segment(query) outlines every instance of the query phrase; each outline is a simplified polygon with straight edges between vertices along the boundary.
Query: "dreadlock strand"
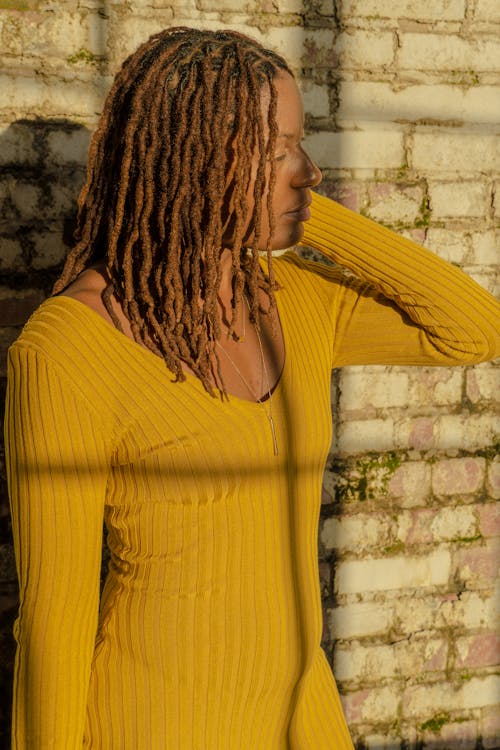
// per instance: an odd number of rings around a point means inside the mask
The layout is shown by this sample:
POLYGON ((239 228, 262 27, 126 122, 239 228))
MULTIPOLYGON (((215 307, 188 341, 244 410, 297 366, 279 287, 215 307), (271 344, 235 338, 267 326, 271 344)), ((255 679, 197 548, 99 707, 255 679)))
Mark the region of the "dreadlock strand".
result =
POLYGON ((267 167, 276 136, 274 78, 280 70, 291 72, 282 58, 240 33, 227 31, 213 32, 177 27, 155 34, 125 60, 110 89, 98 128, 90 145, 86 182, 79 197, 76 241, 52 293, 59 292, 94 262, 103 260, 109 280, 101 298, 117 329, 122 330, 113 306, 116 298, 129 322, 134 339, 162 357, 177 381, 185 379, 184 366, 189 368, 212 396, 216 387, 222 397, 227 396, 216 346, 221 333, 218 293, 222 277, 221 256, 224 232, 231 226, 231 278, 232 290, 230 332, 234 331, 243 295, 247 291, 252 318, 258 326, 261 290, 267 294, 270 311, 275 305, 271 251, 267 241, 268 273, 259 266, 258 240, 249 253, 244 246, 245 233, 251 230, 257 241, 261 232, 262 196, 266 197, 272 235, 274 228, 271 200, 275 182, 274 166, 267 167), (247 200, 255 152, 258 156, 251 212, 247 200), (262 89, 267 84, 271 92, 266 124, 261 109, 262 89))

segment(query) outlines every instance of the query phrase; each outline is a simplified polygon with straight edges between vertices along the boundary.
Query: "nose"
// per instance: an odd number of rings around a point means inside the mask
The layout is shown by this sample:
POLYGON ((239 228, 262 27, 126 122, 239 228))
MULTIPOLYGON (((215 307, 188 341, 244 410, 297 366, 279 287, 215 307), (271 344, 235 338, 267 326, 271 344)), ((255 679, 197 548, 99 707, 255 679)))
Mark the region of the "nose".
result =
POLYGON ((293 183, 294 187, 315 187, 320 184, 322 177, 321 171, 311 158, 304 148, 301 147, 301 159, 293 179, 293 183))

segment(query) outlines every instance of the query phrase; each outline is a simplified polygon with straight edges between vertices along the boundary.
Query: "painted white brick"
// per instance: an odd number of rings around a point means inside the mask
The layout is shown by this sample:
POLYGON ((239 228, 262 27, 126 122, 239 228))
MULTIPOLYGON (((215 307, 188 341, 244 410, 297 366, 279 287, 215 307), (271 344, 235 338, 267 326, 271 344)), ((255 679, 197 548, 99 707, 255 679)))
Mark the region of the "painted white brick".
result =
POLYGON ((361 602, 337 607, 329 612, 329 624, 332 638, 339 639, 359 638, 385 634, 390 627, 391 621, 391 611, 385 602, 361 602))
POLYGON ((448 550, 438 550, 426 556, 416 557, 402 557, 343 562, 338 565, 336 580, 336 586, 339 593, 356 593, 420 587, 424 586, 445 585, 448 581, 451 561, 448 550))
POLYGON ((330 113, 330 106, 327 88, 313 83, 311 81, 299 79, 299 86, 301 93, 305 112, 310 114, 315 117, 327 117, 330 113))
POLYGON ((338 133, 324 132, 311 134, 306 139, 306 147, 313 159, 320 168, 398 168, 403 162, 404 157, 403 140, 403 134, 399 131, 379 129, 347 130, 338 133))
POLYGON ((89 82, 76 79, 70 81, 54 77, 44 78, 30 76, 6 75, 0 75, 0 90, 2 94, 2 107, 19 114, 19 116, 29 115, 35 112, 40 116, 93 118, 101 111, 104 95, 99 77, 93 77, 89 82))
POLYGON ((429 227, 424 245, 436 253, 441 257, 450 262, 460 264, 464 263, 470 252, 467 236, 462 231, 439 228, 429 227))
POLYGON ((455 183, 433 183, 429 184, 430 206, 433 218, 449 217, 488 216, 490 201, 490 187, 484 183, 467 181, 455 183))
POLYGON ((497 442, 500 429, 500 418, 492 414, 463 416, 459 415, 447 415, 439 417, 437 421, 438 439, 438 445, 442 450, 459 449, 471 451, 480 449, 497 442))
POLYGON ((355 420, 341 424, 338 430, 337 446, 340 450, 347 453, 359 453, 372 450, 382 451, 389 450, 393 447, 393 421, 390 419, 374 419, 370 420, 355 420))
POLYGON ((352 119, 363 122, 367 120, 384 121, 406 120, 413 122, 426 118, 445 121, 455 120, 471 123, 495 123, 500 106, 500 86, 484 85, 465 89, 458 86, 435 84, 430 85, 418 84, 395 89, 389 83, 366 81, 343 81, 340 86, 339 98, 341 102, 336 115, 339 121, 352 119))
POLYGON ((327 552, 333 549, 346 549, 358 551, 389 542, 389 522, 387 517, 363 514, 352 515, 339 518, 329 518, 324 521, 320 534, 320 538, 327 552))
POLYGON ((50 268, 59 264, 64 260, 68 252, 68 247, 63 243, 60 231, 45 231, 35 236, 35 246, 36 252, 31 264, 34 269, 39 270, 50 268))
POLYGON ((0 237, 0 269, 3 271, 16 270, 14 271, 25 270, 25 264, 22 255, 22 249, 18 240, 16 239, 4 237, 0 237))
POLYGON ((402 703, 403 707, 403 714, 408 717, 415 717, 429 715, 434 715, 440 711, 446 711, 464 709, 470 709, 493 705, 497 702, 500 691, 500 677, 493 675, 480 678, 473 678, 464 683, 461 687, 455 688, 451 683, 442 683, 434 685, 411 687, 405 691, 402 703))
POLYGON ((464 0, 435 0, 422 2, 418 0, 343 0, 341 8, 342 19, 352 16, 388 18, 399 18, 412 19, 420 21, 427 20, 461 20, 464 16, 464 0))
POLYGON ((418 33, 417 34, 409 33, 400 35, 400 47, 398 59, 398 63, 401 69, 421 70, 476 71, 495 71, 498 67, 498 59, 500 59, 500 43, 489 39, 465 40, 457 36, 449 35, 418 33))
POLYGON ((493 135, 471 131, 444 131, 417 131, 414 137, 413 154, 413 166, 417 169, 434 173, 440 171, 448 172, 455 171, 460 173, 467 172, 481 172, 500 169, 500 139, 493 135))
POLYGON ((473 508, 469 506, 461 506, 463 507, 445 508, 437 511, 430 525, 430 529, 435 540, 442 541, 475 537, 478 532, 478 522, 473 508))
POLYGON ((403 507, 412 507, 424 504, 430 494, 431 484, 431 469, 430 465, 422 461, 413 462, 409 461, 397 468, 390 481, 388 487, 388 491, 390 496, 398 498, 398 503, 403 507))
POLYGON ((469 370, 466 375, 466 387, 467 395, 473 404, 484 400, 498 401, 500 390, 500 371, 498 367, 493 367, 489 365, 477 366, 469 370))
POLYGON ((497 230, 491 230, 486 232, 473 234, 472 237, 473 259, 474 262, 481 265, 495 264, 500 262, 500 232, 497 230))
POLYGON ((391 64, 394 56, 392 33, 374 32, 363 30, 341 32, 336 40, 334 49, 339 54, 339 66, 343 69, 357 68, 370 69, 391 64))
POLYGON ((421 186, 398 186, 388 183, 376 183, 369 188, 370 204, 368 210, 369 216, 376 221, 390 223, 403 222, 414 223, 420 216, 420 210, 423 198, 423 192, 421 186))
POLYGON ((408 375, 404 373, 397 373, 385 372, 378 374, 373 373, 367 374, 363 372, 347 371, 342 374, 341 383, 341 396, 340 401, 342 409, 350 410, 363 409, 370 406, 378 408, 403 406, 407 404, 408 398, 408 375))
POLYGON ((464 374, 462 370, 455 368, 433 368, 427 369, 419 368, 410 370, 410 385, 409 404, 413 405, 418 408, 425 404, 434 405, 457 405, 461 403, 464 374))
POLYGON ((377 680, 382 677, 391 677, 396 673, 397 667, 396 651, 392 646, 386 646, 364 647, 356 644, 355 647, 335 649, 334 660, 334 673, 337 679, 342 681, 355 680, 365 680, 372 683, 375 675, 377 680))
POLYGON ((482 20, 490 22, 495 21, 500 21, 500 5, 497 0, 476 0, 474 12, 474 20, 482 20))
POLYGON ((50 151, 51 161, 56 164, 64 164, 75 163, 85 165, 87 160, 87 155, 91 134, 87 128, 80 128, 68 132, 60 131, 54 131, 48 134, 47 141, 47 145, 50 151))
POLYGON ((11 163, 34 165, 39 157, 33 147, 34 143, 34 132, 29 126, 16 123, 0 127, 0 165, 11 163))

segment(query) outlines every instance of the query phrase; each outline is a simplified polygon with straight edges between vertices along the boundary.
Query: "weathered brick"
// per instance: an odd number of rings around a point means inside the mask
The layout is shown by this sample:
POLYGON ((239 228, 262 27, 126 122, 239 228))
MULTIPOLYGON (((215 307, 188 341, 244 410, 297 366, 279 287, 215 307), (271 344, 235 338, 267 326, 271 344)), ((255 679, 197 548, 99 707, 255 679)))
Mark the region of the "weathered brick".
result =
POLYGON ((364 30, 350 30, 339 34, 336 40, 334 48, 339 57, 339 65, 343 69, 357 68, 361 67, 370 69, 376 67, 391 65, 394 56, 393 37, 392 32, 372 32, 364 30))
POLYGON ((47 146, 49 150, 49 157, 53 163, 65 165, 75 163, 84 165, 86 162, 91 133, 86 127, 80 127, 66 131, 59 130, 50 132, 47 137, 47 146))
POLYGON ((386 82, 357 80, 353 81, 344 80, 340 82, 339 97, 340 103, 336 114, 339 120, 352 120, 401 121, 418 122, 428 118, 440 122, 457 121, 467 123, 488 123, 493 122, 500 106, 500 87, 491 85, 479 85, 465 89, 457 85, 433 84, 410 84, 396 87, 386 82))
POLYGON ((44 231, 34 236, 34 243, 36 251, 31 263, 32 267, 38 270, 51 268, 61 263, 65 258, 68 252, 68 248, 64 243, 60 231, 44 231))
POLYGON ((500 713, 498 710, 498 705, 495 706, 483 708, 481 712, 481 720, 480 724, 481 730, 482 743, 485 750, 497 750, 500 745, 500 713))
POLYGON ((423 189, 418 186, 401 186, 388 183, 376 183, 369 186, 369 195, 370 203, 368 211, 371 218, 377 221, 389 223, 402 222, 412 223, 418 219, 423 198, 423 189))
POLYGON ((334 660, 334 673, 337 679, 343 682, 357 680, 362 680, 370 683, 381 678, 394 676, 397 669, 397 663, 395 649, 390 646, 371 646, 365 647, 357 644, 353 647, 345 648, 339 647, 335 649, 334 660))
POLYGON ((345 453, 360 453, 373 450, 380 451, 389 451, 393 446, 393 425, 391 419, 368 419, 366 420, 356 420, 342 423, 339 427, 338 432, 337 446, 339 450, 345 453))
POLYGON ((431 3, 422 3, 417 0, 343 0, 342 7, 343 17, 358 16, 388 18, 405 18, 419 20, 461 20, 464 16, 464 4, 462 0, 435 0, 431 3))
POLYGON ((37 162, 38 156, 34 146, 34 131, 28 124, 14 123, 0 127, 0 165, 12 164, 33 165, 37 162))
POLYGON ((359 213, 366 194, 366 189, 363 183, 359 181, 348 180, 344 179, 333 182, 326 182, 322 183, 321 190, 323 194, 337 201, 346 207, 359 213))
POLYGON ((367 722, 373 722, 378 723, 388 721, 392 721, 397 714, 401 698, 397 687, 383 687, 370 689, 348 694, 344 696, 342 701, 347 723, 367 722))
POLYGON ((433 466, 432 471, 432 487, 434 492, 438 495, 447 495, 473 493, 480 491, 484 482, 486 464, 484 458, 479 457, 477 458, 459 458, 440 461, 433 466))
POLYGON ((403 136, 401 132, 390 130, 382 130, 364 129, 362 130, 346 130, 337 133, 325 132, 311 134, 306 139, 306 146, 311 156, 321 168, 397 168, 402 164, 404 159, 403 136))
POLYGON ((360 602, 337 607, 328 612, 329 622, 332 638, 339 639, 359 638, 384 634, 389 630, 391 619, 391 614, 385 603, 375 602, 360 602))
POLYGON ((500 536, 500 508, 498 504, 494 503, 486 503, 488 504, 481 505, 477 508, 479 518, 480 530, 483 537, 487 537, 500 536))
POLYGON ((103 93, 99 76, 94 76, 88 81, 75 79, 65 80, 59 77, 42 77, 0 74, 0 89, 3 93, 3 108, 15 112, 17 116, 29 114, 35 111, 41 117, 88 117, 93 118, 101 111, 103 99, 103 93))
POLYGON ((488 588, 493 585, 498 574, 498 557, 500 546, 498 539, 490 539, 482 547, 461 548, 457 550, 454 558, 457 578, 465 583, 469 589, 477 589, 488 588))
POLYGON ((457 405, 461 403, 462 397, 462 389, 464 376, 462 371, 456 368, 435 368, 429 369, 419 368, 410 371, 409 396, 408 403, 420 407, 425 404, 434 405, 457 405))
POLYGON ((378 734, 374 734, 366 735, 364 739, 364 746, 369 750, 400 750, 402 741, 402 736, 396 736, 391 733, 390 735, 386 734, 382 735, 378 734))
POLYGON ((400 48, 398 58, 398 64, 401 69, 420 70, 471 71, 493 71, 497 69, 500 52, 500 45, 496 40, 484 39, 465 40, 457 35, 449 35, 418 33, 400 34, 400 48))
POLYGON ((497 0, 476 0, 474 11, 474 19, 478 20, 493 21, 500 21, 500 7, 497 0))
POLYGON ((17 272, 25 270, 25 264, 20 243, 17 239, 6 237, 0 237, 0 270, 5 271, 12 271, 17 272))
POLYGON ((44 300, 44 295, 42 291, 37 289, 27 289, 15 292, 5 287, 0 289, 0 318, 3 326, 18 326, 23 325, 31 314, 39 305, 44 300))
POLYGON ((320 534, 320 538, 327 551, 334 549, 348 549, 354 551, 359 551, 388 542, 389 523, 387 517, 364 514, 351 515, 338 518, 329 518, 324 521, 320 534))
MULTIPOLYGON (((433 609, 431 607, 428 615, 434 617, 434 624, 430 618, 419 623, 423 628, 428 623, 429 627, 450 627, 469 630, 482 628, 488 631, 496 627, 498 618, 496 593, 488 590, 479 591, 465 591, 458 596, 454 595, 446 598, 441 602, 436 602, 436 608, 432 616, 433 609)), ((405 613, 401 612, 399 616, 403 617, 405 613)))
POLYGON ((420 129, 415 133, 412 154, 412 165, 417 169, 433 173, 444 172, 479 172, 500 169, 500 142, 495 136, 477 132, 455 131, 442 132, 443 128, 440 132, 426 132, 420 129))
POLYGON ((457 183, 434 183, 429 185, 430 205, 433 218, 446 217, 486 216, 490 203, 490 186, 482 182, 465 181, 457 183))
POLYGON ((431 523, 437 510, 428 508, 430 509, 420 509, 402 513, 398 515, 397 524, 397 538, 407 545, 411 545, 427 543, 433 541, 433 535, 431 529, 431 523))
POLYGON ((358 370, 348 370, 342 374, 341 385, 341 396, 340 400, 341 408, 345 410, 351 410, 364 409, 371 406, 377 408, 404 406, 408 400, 408 375, 404 373, 385 372, 368 374, 358 370))
POLYGON ((493 499, 500 499, 500 461, 497 456, 497 460, 493 461, 488 465, 487 474, 487 480, 486 485, 489 496, 493 499))
POLYGON ((455 642, 456 652, 455 666, 459 668, 469 667, 474 668, 492 666, 497 664, 500 653, 500 637, 498 633, 485 633, 457 638, 455 642))
POLYGON ((468 451, 474 451, 483 449, 489 445, 493 445, 498 441, 499 421, 495 415, 489 414, 475 414, 470 416, 457 414, 458 415, 444 415, 437 418, 437 428, 439 437, 438 444, 442 450, 457 449, 468 451))
POLYGON ((397 468, 390 480, 388 487, 389 495, 393 497, 398 498, 398 502, 405 507, 424 504, 430 493, 431 483, 431 469, 430 465, 424 462, 406 462, 397 468))
POLYGON ((439 731, 439 736, 435 731, 427 730, 423 733, 423 739, 425 742, 425 748, 429 750, 456 750, 473 750, 477 747, 478 727, 476 720, 452 722, 443 725, 439 731))
POLYGON ((324 86, 320 86, 308 80, 301 79, 299 83, 305 113, 309 113, 315 117, 328 117, 330 113, 330 106, 328 92, 324 86))
POLYGON ((458 506, 460 507, 442 508, 437 510, 431 523, 430 527, 434 541, 459 540, 467 540, 475 537, 479 534, 478 521, 474 507, 468 506, 458 506))
POLYGON ((478 520, 473 507, 467 506, 450 508, 429 508, 416 510, 409 513, 400 514, 398 518, 398 528, 397 537, 407 544, 427 543, 433 541, 444 541, 458 539, 469 539, 478 535, 478 520))
POLYGON ((41 191, 38 185, 31 182, 22 181, 12 177, 8 180, 11 201, 18 213, 21 220, 27 220, 32 219, 38 216, 41 191))
POLYGON ((416 686, 408 687, 404 693, 402 703, 404 716, 411 717, 431 717, 439 712, 461 709, 472 708, 495 704, 497 699, 500 679, 492 675, 484 678, 473 678, 457 689, 449 683, 439 683, 434 685, 416 686))
POLYGON ((336 587, 339 593, 350 593, 379 591, 427 586, 442 585, 447 583, 451 564, 450 554, 447 549, 436 550, 425 556, 405 557, 394 557, 379 559, 370 559, 347 561, 342 562, 337 566, 336 587))
POLYGON ((262 11, 269 13, 276 13, 279 8, 279 13, 303 13, 303 0, 279 0, 279 4, 277 4, 276 0, 264 0, 262 6, 262 11))
POLYGON ((485 366, 483 364, 467 371, 466 376, 466 393, 471 402, 476 404, 482 401, 486 401, 490 400, 494 401, 498 398, 500 383, 500 371, 496 368, 489 365, 485 366))
POLYGON ((490 231, 472 234, 472 241, 473 255, 471 260, 476 263, 485 265, 498 263, 499 259, 498 249, 500 244, 500 238, 498 230, 490 230, 490 231))
POLYGON ((404 449, 428 450, 437 446, 437 433, 436 426, 438 419, 437 417, 415 417, 415 418, 398 419, 395 430, 395 442, 397 447, 404 449))
POLYGON ((468 240, 463 231, 453 230, 442 228, 429 227, 426 238, 425 245, 447 261, 459 264, 463 264, 470 252, 468 240))

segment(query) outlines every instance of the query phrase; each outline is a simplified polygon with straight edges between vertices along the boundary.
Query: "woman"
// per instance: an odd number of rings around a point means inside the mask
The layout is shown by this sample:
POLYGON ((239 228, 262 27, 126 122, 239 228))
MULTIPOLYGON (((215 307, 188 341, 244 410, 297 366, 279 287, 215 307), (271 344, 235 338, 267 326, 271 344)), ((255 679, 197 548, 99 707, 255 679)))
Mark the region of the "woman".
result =
POLYGON ((500 353, 493 298, 463 274, 420 247, 312 192, 321 175, 302 147, 303 113, 297 86, 284 60, 241 34, 176 28, 155 35, 124 63, 114 82, 90 150, 87 182, 80 196, 77 241, 51 297, 37 310, 10 351, 7 420, 9 481, 21 591, 14 699, 14 747, 174 750, 343 750, 352 746, 331 672, 320 646, 321 612, 316 550, 321 481, 331 436, 330 373, 333 366, 376 363, 446 365, 479 362, 500 353), (291 251, 273 259, 272 253, 302 240, 339 264, 335 267, 302 261, 291 251), (99 606, 100 545, 104 518, 112 560, 99 606))

